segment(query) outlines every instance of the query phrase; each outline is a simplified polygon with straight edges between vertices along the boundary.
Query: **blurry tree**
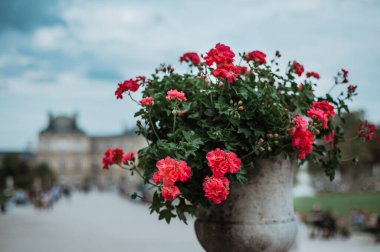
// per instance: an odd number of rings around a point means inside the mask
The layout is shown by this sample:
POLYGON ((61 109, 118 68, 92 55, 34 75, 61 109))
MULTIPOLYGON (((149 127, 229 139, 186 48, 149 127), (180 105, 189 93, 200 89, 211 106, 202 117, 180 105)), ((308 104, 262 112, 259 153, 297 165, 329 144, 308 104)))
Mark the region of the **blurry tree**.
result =
POLYGON ((47 189, 51 187, 55 181, 56 180, 56 176, 54 172, 50 169, 48 165, 44 163, 42 163, 37 165, 36 165, 33 170, 33 179, 34 181, 38 180, 40 182, 42 189, 47 189))
POLYGON ((1 164, 0 175, 0 188, 5 188, 6 184, 6 179, 11 176, 13 178, 15 187, 24 189, 30 187, 33 182, 33 175, 31 171, 30 167, 26 161, 21 159, 17 154, 8 154, 10 155, 5 155, 3 159, 1 164))

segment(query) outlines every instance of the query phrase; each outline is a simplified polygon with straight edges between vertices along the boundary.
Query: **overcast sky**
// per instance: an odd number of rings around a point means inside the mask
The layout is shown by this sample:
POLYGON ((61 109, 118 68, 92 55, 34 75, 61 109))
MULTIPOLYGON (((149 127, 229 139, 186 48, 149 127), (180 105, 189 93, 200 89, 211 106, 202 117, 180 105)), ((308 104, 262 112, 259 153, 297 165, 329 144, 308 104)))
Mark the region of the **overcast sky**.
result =
POLYGON ((112 134, 120 133, 124 128, 134 126, 133 112, 138 108, 126 100, 115 100, 114 91, 118 82, 139 75, 148 75, 162 62, 170 63, 180 71, 186 68, 178 63, 178 58, 183 52, 190 51, 206 52, 218 42, 226 43, 236 52, 260 50, 272 56, 277 49, 281 51, 284 61, 295 59, 304 64, 305 69, 319 72, 322 77, 320 92, 328 89, 332 83, 332 78, 342 67, 350 71, 349 80, 358 86, 359 95, 351 106, 357 109, 364 109, 371 122, 380 124, 380 1, 373 0, 351 1, 338 0, 261 1, 116 1, 41 0, 37 1, 0 0, 0 149, 22 150, 30 143, 36 146, 38 133, 47 123, 47 113, 70 115, 79 112, 79 126, 91 135, 112 134))

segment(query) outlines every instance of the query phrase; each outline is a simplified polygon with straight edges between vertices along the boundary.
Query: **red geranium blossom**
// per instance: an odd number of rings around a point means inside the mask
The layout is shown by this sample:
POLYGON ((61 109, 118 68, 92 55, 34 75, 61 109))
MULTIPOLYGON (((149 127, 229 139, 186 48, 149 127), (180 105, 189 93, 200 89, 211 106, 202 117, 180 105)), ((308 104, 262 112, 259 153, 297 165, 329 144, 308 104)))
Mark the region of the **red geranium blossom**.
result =
POLYGON ((307 112, 308 117, 314 119, 320 123, 322 124, 322 128, 326 130, 328 122, 328 117, 333 118, 334 114, 335 114, 333 106, 329 104, 326 100, 323 100, 318 102, 314 101, 313 100, 312 105, 310 108, 307 112))
POLYGON ((116 149, 107 149, 104 154, 104 156, 102 160, 103 168, 104 169, 108 170, 110 165, 117 164, 126 163, 129 161, 133 161, 134 155, 136 155, 132 152, 130 152, 124 155, 124 154, 123 150, 119 148, 114 148, 116 149))
POLYGON ((343 69, 341 69, 343 77, 343 81, 341 82, 346 83, 348 83, 349 82, 347 78, 348 77, 348 73, 349 73, 347 70, 343 69))
POLYGON ((253 61, 259 64, 266 64, 266 54, 260 51, 251 51, 253 52, 249 52, 245 57, 245 60, 250 61, 252 60, 253 61))
POLYGON ((123 93, 127 91, 136 92, 139 88, 145 81, 145 77, 143 76, 139 76, 135 78, 137 79, 130 79, 118 84, 118 87, 116 91, 115 92, 117 99, 122 99, 123 97, 123 93))
POLYGON ((331 133, 323 137, 324 141, 328 144, 334 141, 335 132, 334 129, 331 133))
POLYGON ((183 61, 189 62, 190 61, 193 65, 197 65, 200 64, 201 61, 199 55, 195 52, 186 52, 188 53, 184 53, 180 58, 179 60, 182 64, 183 61))
POLYGON ((135 153, 133 152, 129 152, 125 154, 124 154, 122 158, 122 162, 123 164, 127 164, 131 161, 133 161, 135 157, 135 153))
POLYGON ((224 176, 227 172, 234 173, 235 173, 239 170, 241 165, 241 161, 234 152, 227 153, 222 150, 218 148, 212 151, 211 151, 206 154, 206 158, 208 161, 208 165, 210 168, 212 172, 214 177, 220 178, 224 176))
POLYGON ((312 71, 313 72, 307 72, 306 74, 307 78, 313 77, 317 79, 320 79, 320 75, 316 72, 312 71))
POLYGON ((157 172, 153 174, 153 179, 156 184, 159 184, 159 182, 163 182, 163 185, 168 186, 173 186, 175 182, 179 181, 183 182, 187 181, 190 177, 191 173, 191 168, 186 165, 188 164, 184 161, 177 161, 169 157, 164 158, 166 159, 161 159, 156 163, 156 167, 159 168, 157 172))
POLYGON ((227 82, 231 83, 232 82, 235 80, 240 73, 240 70, 235 66, 228 64, 227 64, 222 67, 219 67, 212 71, 212 74, 216 77, 222 79, 227 79, 227 82))
POLYGON ((174 89, 167 91, 167 95, 166 98, 167 100, 171 100, 175 99, 179 101, 187 101, 187 100, 184 93, 175 89, 174 89))
POLYGON ((373 124, 368 123, 368 122, 366 119, 362 124, 358 126, 357 130, 359 137, 360 140, 364 142, 365 141, 371 141, 377 137, 375 132, 376 128, 377 127, 373 124))
POLYGON ((303 119, 299 116, 298 116, 293 120, 295 121, 295 125, 292 130, 290 134, 292 138, 292 146, 297 148, 299 149, 299 153, 298 157, 301 159, 304 159, 308 153, 309 154, 312 150, 312 145, 314 141, 314 135, 307 128, 308 122, 303 119))
POLYGON ((178 187, 176 186, 163 186, 162 189, 162 195, 165 200, 171 201, 176 198, 180 195, 180 191, 178 187))
POLYGON ((211 66, 214 62, 215 63, 219 66, 225 64, 232 64, 234 60, 235 55, 233 51, 230 48, 230 47, 220 43, 217 44, 217 45, 208 52, 204 59, 207 66, 211 66))
POLYGON ((205 193, 205 197, 216 204, 220 204, 222 201, 226 200, 229 193, 229 181, 228 179, 224 177, 220 178, 217 178, 213 176, 211 177, 207 176, 204 181, 203 184, 203 189, 205 193))
POLYGON ((145 106, 149 106, 153 104, 153 100, 152 97, 148 96, 144 98, 143 98, 139 101, 140 105, 145 106))
POLYGON ((294 61, 292 66, 292 70, 299 76, 301 76, 304 71, 304 69, 303 65, 302 65, 296 61, 294 61))
POLYGON ((348 93, 352 94, 353 93, 356 91, 357 87, 356 85, 349 85, 347 89, 348 89, 348 93))

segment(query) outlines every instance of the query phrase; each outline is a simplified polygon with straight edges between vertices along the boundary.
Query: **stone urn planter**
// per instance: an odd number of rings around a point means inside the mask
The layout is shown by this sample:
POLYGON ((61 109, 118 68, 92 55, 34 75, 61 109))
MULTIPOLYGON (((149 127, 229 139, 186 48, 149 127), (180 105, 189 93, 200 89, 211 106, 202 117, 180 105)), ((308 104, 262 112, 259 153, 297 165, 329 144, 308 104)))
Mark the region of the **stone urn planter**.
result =
POLYGON ((238 184, 231 185, 230 194, 227 200, 219 205, 214 205, 209 208, 200 210, 199 216, 195 223, 195 229, 198 239, 205 250, 209 252, 238 251, 256 252, 260 251, 271 252, 284 252, 289 250, 295 239, 297 231, 297 226, 293 206, 292 187, 293 183, 292 165, 290 160, 286 160, 279 157, 276 157, 258 161, 255 166, 249 169, 246 183, 242 185, 238 184))

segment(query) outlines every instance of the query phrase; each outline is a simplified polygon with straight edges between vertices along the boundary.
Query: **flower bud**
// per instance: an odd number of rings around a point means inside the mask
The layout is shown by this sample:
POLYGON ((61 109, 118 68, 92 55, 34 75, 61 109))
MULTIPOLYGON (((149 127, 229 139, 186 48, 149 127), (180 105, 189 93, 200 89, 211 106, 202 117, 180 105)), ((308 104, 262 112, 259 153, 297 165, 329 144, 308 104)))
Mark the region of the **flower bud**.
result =
POLYGON ((259 140, 260 143, 263 143, 264 141, 263 137, 262 139, 261 137, 259 140))
POLYGON ((314 131, 315 135, 319 135, 320 133, 321 132, 317 129, 314 131))
POLYGON ((241 111, 245 109, 243 106, 240 106, 238 109, 241 111))
POLYGON ((239 100, 238 104, 241 105, 243 104, 243 101, 239 100))
POLYGON ((266 149, 270 152, 273 150, 271 149, 273 148, 269 147, 266 149))
POLYGON ((274 135, 274 138, 278 138, 279 136, 276 132, 274 135))
POLYGON ((273 138, 273 134, 272 133, 268 133, 270 134, 267 134, 268 139, 269 138, 273 138))
POLYGON ((259 150, 260 151, 262 152, 266 150, 262 147, 260 147, 259 150))
POLYGON ((273 142, 276 144, 278 144, 280 142, 276 140, 276 141, 273 142))

